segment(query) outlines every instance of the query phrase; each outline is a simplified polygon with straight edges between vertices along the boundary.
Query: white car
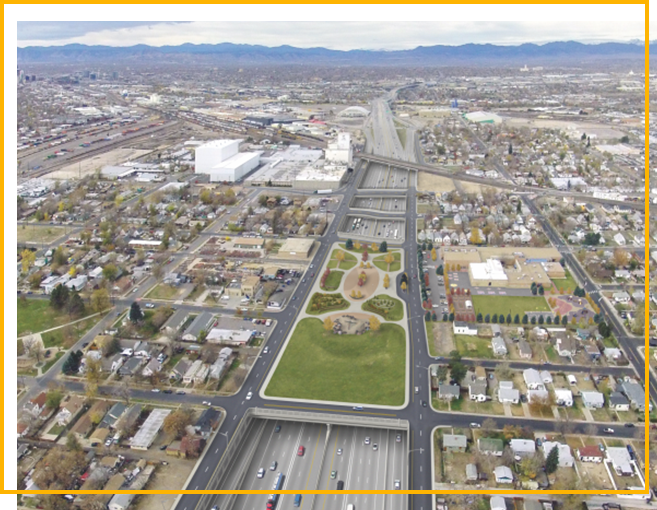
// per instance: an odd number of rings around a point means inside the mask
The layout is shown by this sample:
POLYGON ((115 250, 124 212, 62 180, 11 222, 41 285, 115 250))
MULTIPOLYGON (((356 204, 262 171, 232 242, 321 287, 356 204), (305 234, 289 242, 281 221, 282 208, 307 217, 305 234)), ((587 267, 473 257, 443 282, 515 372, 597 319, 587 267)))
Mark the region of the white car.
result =
POLYGON ((150 309, 156 308, 154 307, 156 306, 152 303, 147 303, 146 305, 145 303, 145 308, 150 309))
POLYGON ((269 350, 268 346, 265 346, 262 352, 264 353, 262 354, 268 354, 269 350))
POLYGON ((250 400, 251 399, 253 395, 251 391, 249 391, 246 396, 246 400, 250 400))
POLYGON ((470 423, 470 428, 481 428, 481 425, 478 423, 472 422, 474 423, 470 423))
POLYGON ((265 470, 264 468, 260 468, 257 473, 257 478, 263 478, 265 474, 265 470))

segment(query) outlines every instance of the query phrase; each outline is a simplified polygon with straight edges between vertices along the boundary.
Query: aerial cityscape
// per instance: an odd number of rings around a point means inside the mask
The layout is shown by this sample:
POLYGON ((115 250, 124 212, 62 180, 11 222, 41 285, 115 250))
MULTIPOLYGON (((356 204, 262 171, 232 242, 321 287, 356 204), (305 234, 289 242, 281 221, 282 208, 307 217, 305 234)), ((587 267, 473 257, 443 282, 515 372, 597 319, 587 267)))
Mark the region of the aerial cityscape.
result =
POLYGON ((502 41, 492 26, 488 41, 411 43, 412 26, 402 25, 409 42, 350 47, 348 30, 340 46, 324 47, 271 22, 253 42, 193 38, 194 23, 126 22, 26 22, 19 27, 16 91, 17 480, 18 508, 57 510, 372 510, 569 510, 650 509, 657 491, 657 296, 646 284, 657 267, 645 197, 657 203, 657 189, 647 189, 645 148, 657 141, 657 122, 646 111, 646 53, 642 21, 635 37, 597 37, 592 27, 580 41, 523 26, 525 41, 502 41), (225 494, 142 494, 141 490, 226 490, 225 494), (165 32, 181 30, 167 45, 165 32))

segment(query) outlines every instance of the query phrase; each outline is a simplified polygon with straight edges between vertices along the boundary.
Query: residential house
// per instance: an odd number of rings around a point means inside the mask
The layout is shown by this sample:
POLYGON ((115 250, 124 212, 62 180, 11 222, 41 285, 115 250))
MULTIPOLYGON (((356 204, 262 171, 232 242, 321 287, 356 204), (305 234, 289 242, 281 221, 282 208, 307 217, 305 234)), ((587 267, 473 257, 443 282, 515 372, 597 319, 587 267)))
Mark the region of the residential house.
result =
POLYGON ((142 375, 145 377, 150 377, 157 373, 161 371, 162 367, 162 363, 155 358, 151 358, 150 360, 142 370, 142 375))
POLYGON ((202 360, 198 359, 191 364, 186 372, 183 377, 183 383, 187 385, 192 383, 196 374, 196 372, 200 370, 203 364, 202 360))
POLYGON ((142 358, 134 357, 130 357, 118 370, 119 375, 123 377, 130 376, 137 374, 140 370, 142 366, 144 361, 142 358))
POLYGON ((549 403, 549 392, 544 389, 539 389, 533 390, 529 389, 527 393, 528 402, 531 404, 535 402, 542 404, 549 403))
POLYGON ((76 395, 71 395, 67 402, 61 406, 59 411, 56 417, 57 422, 60 426, 64 426, 71 422, 82 410, 84 405, 84 399, 76 395))
POLYGON ((491 324, 490 326, 494 338, 496 337, 500 337, 502 336, 502 332, 501 328, 499 324, 491 324))
POLYGON ((612 363, 618 364, 619 362, 623 360, 623 354, 621 350, 617 348, 610 348, 606 347, 603 352, 604 355, 607 362, 612 363))
POLYGON ((135 425, 137 423, 142 411, 142 404, 134 404, 128 408, 114 425, 115 429, 126 431, 130 431, 135 425))
POLYGON ((526 340, 522 339, 518 342, 518 348, 519 356, 524 359, 531 359, 533 354, 532 350, 530 345, 526 340))
POLYGON ((491 339, 491 345, 494 355, 499 356, 503 356, 508 354, 508 352, 504 339, 500 336, 491 339))
MULTIPOLYGON (((490 499, 490 510, 507 510, 506 501, 504 497, 500 496, 492 496, 490 499)), ((497 482, 500 483, 512 483, 510 482, 497 482)), ((497 471, 496 473, 496 482, 497 480, 497 471)))
POLYGON ((126 359, 119 353, 114 354, 114 355, 107 358, 101 358, 101 368, 103 372, 108 372, 113 373, 118 371, 121 367, 126 359))
POLYGON ((485 368, 481 366, 478 366, 474 368, 474 376, 477 381, 481 381, 486 382, 487 380, 487 376, 485 368))
POLYGON ((544 456, 546 459, 553 448, 557 448, 558 452, 558 463, 559 467, 572 467, 574 464, 574 459, 572 455, 571 448, 566 444, 562 444, 558 442, 546 441, 542 444, 544 456))
POLYGON ((219 380, 222 376, 228 367, 228 362, 220 358, 218 358, 213 364, 210 368, 208 376, 211 379, 219 380))
POLYGON ((127 510, 136 496, 136 494, 115 494, 112 498, 108 504, 108 510, 127 510))
POLYGON ((495 479, 496 483, 501 484, 513 484, 513 474, 510 468, 506 466, 497 466, 494 471, 495 479))
POLYGON ((594 362, 595 361, 599 360, 601 356, 601 353, 598 347, 594 344, 588 344, 584 346, 584 349, 586 353, 590 360, 594 362))
POLYGON ((601 463, 603 460, 604 456, 599 446, 595 445, 593 446, 588 446, 580 447, 577 451, 577 455, 580 461, 584 462, 601 463))
POLYGON ((466 477, 466 481, 471 482, 476 482, 478 479, 478 472, 476 464, 471 463, 466 465, 465 469, 466 477))
POLYGON ((213 431, 219 424, 221 416, 221 412, 214 408, 208 408, 203 411, 193 426, 197 434, 207 439, 211 435, 213 431))
POLYGON ((544 384, 547 385, 552 384, 553 380, 552 376, 549 371, 543 369, 540 373, 541 378, 544 384))
POLYGON ((545 389, 542 379, 540 375, 539 371, 533 368, 523 370, 523 374, 524 382, 528 389, 533 390, 541 389, 545 389))
POLYGON ((30 432, 30 428, 28 423, 26 423, 23 421, 18 421, 17 424, 17 434, 18 438, 26 437, 30 432))
POLYGON ((453 326, 453 331, 455 335, 463 335, 476 336, 478 332, 476 325, 472 325, 468 323, 460 321, 454 321, 453 326))
POLYGON ((439 398, 445 400, 449 401, 460 398, 460 386, 456 385, 440 384, 438 389, 439 393, 439 398))
POLYGON ((499 457, 503 455, 504 449, 504 443, 502 439, 492 438, 477 438, 477 447, 479 451, 483 454, 487 455, 491 455, 499 457))
POLYGON ((536 449, 536 445, 533 440, 519 439, 510 439, 510 447, 515 456, 526 457, 534 455, 536 449))
POLYGON ((624 394, 630 401, 631 408, 643 412, 645 409, 645 392, 643 387, 638 382, 632 381, 626 381, 618 386, 618 390, 624 394))
POLYGON ((191 366, 191 362, 187 359, 183 358, 174 366, 169 375, 170 379, 177 380, 182 379, 191 366))
POLYGON ((134 356, 146 359, 149 359, 158 355, 162 351, 162 347, 159 345, 151 342, 139 341, 135 346, 133 350, 134 352, 134 356))
POLYGON ((211 367, 207 364, 202 364, 195 373, 193 377, 193 381, 194 385, 199 385, 204 384, 208 376, 211 367))
POLYGON ((557 338, 555 344, 555 348, 559 356, 566 357, 571 357, 575 355, 577 349, 577 345, 573 339, 568 336, 564 335, 557 338))
POLYGON ((213 314, 209 312, 201 312, 192 322, 182 335, 182 340, 192 342, 197 342, 202 331, 208 332, 214 320, 213 314))
POLYGON ((622 393, 618 391, 612 392, 609 396, 609 407, 614 410, 619 411, 629 411, 630 407, 630 402, 628 398, 622 393))
POLYGON ((582 391, 580 395, 581 395, 582 401, 585 407, 590 408, 600 408, 604 407, 604 395, 597 391, 582 391))
POLYGON ((477 381, 479 382, 473 382, 469 384, 469 398, 474 401, 481 402, 485 402, 487 399, 487 384, 484 382, 477 381))
POLYGON ((518 404, 520 399, 520 394, 519 390, 513 388, 513 381, 500 381, 498 387, 498 399, 500 403, 507 404, 518 404))
POLYGON ((573 407, 573 395, 571 390, 562 388, 558 388, 554 390, 555 396, 555 403, 560 406, 573 407))
POLYGON ((538 341, 547 341, 548 339, 548 334, 547 330, 538 326, 535 326, 532 330, 531 334, 537 342, 538 341))
POLYGON ((627 304, 631 301, 631 296, 625 291, 620 291, 612 294, 612 298, 616 303, 623 304, 627 304))
POLYGON ((110 434, 110 429, 105 427, 98 426, 94 431, 89 438, 89 442, 91 446, 98 446, 104 444, 110 434))
POLYGON ((606 451, 606 459, 611 465, 618 476, 634 476, 634 471, 630 455, 626 447, 608 447, 606 451))
POLYGON ((40 416, 44 412, 46 408, 46 398, 47 400, 46 392, 42 392, 34 398, 30 400, 23 406, 23 410, 28 413, 35 418, 40 416))
POLYGON ((117 422, 125 412, 127 408, 125 404, 121 402, 116 402, 105 415, 99 425, 99 427, 114 428, 117 422))
POLYGON ((178 309, 165 323, 160 330, 171 338, 174 338, 181 330, 183 326, 187 320, 189 316, 189 312, 184 310, 178 309))
POLYGON ((93 428, 94 419, 100 416, 102 421, 102 419, 110 406, 108 402, 103 400, 97 400, 85 414, 79 419, 76 422, 71 428, 71 432, 75 435, 78 440, 82 440, 86 438, 93 428))
POLYGON ((582 341, 586 341, 587 340, 591 337, 591 333, 589 330, 585 329, 577 328, 576 333, 577 337, 582 341))
POLYGON ((462 435, 443 434, 442 443, 443 446, 442 449, 445 452, 465 452, 467 448, 467 440, 466 436, 462 435))

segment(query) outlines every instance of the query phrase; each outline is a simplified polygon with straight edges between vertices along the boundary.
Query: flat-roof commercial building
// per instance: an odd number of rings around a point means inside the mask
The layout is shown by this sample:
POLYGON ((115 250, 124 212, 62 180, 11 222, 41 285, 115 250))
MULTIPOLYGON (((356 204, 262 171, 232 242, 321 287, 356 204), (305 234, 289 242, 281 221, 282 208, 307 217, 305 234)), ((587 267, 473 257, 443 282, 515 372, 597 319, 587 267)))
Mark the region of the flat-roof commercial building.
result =
POLYGON ((316 150, 304 149, 297 145, 291 145, 286 150, 277 152, 271 155, 261 157, 261 161, 264 165, 245 180, 245 185, 260 186, 293 187, 298 176, 307 166, 312 164, 319 160, 322 156, 322 150, 316 150))
POLYGON ((233 246, 237 249, 263 249, 265 241, 264 238, 256 238, 258 237, 250 238, 242 237, 235 239, 233 246))
POLYGON ((151 446, 164 422, 167 416, 171 413, 171 409, 154 409, 139 429, 135 435, 130 441, 131 449, 147 450, 151 446))
POLYGON ((281 247, 278 252, 279 257, 291 259, 308 259, 313 249, 314 243, 314 239, 304 238, 288 238, 281 247))
POLYGON ((492 285, 497 286, 504 286, 508 281, 508 277, 501 262, 495 259, 489 259, 481 263, 470 263, 469 268, 470 282, 475 286, 488 286, 492 285))

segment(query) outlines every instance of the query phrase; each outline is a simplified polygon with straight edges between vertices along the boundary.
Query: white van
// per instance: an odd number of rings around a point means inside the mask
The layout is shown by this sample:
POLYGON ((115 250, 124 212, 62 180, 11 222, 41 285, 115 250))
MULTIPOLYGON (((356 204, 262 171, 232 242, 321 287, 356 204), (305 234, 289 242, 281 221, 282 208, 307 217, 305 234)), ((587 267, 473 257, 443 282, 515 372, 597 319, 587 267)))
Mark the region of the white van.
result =
POLYGON ((572 375, 568 375, 567 378, 570 384, 571 385, 575 385, 577 384, 577 380, 575 376, 571 374, 572 375))

